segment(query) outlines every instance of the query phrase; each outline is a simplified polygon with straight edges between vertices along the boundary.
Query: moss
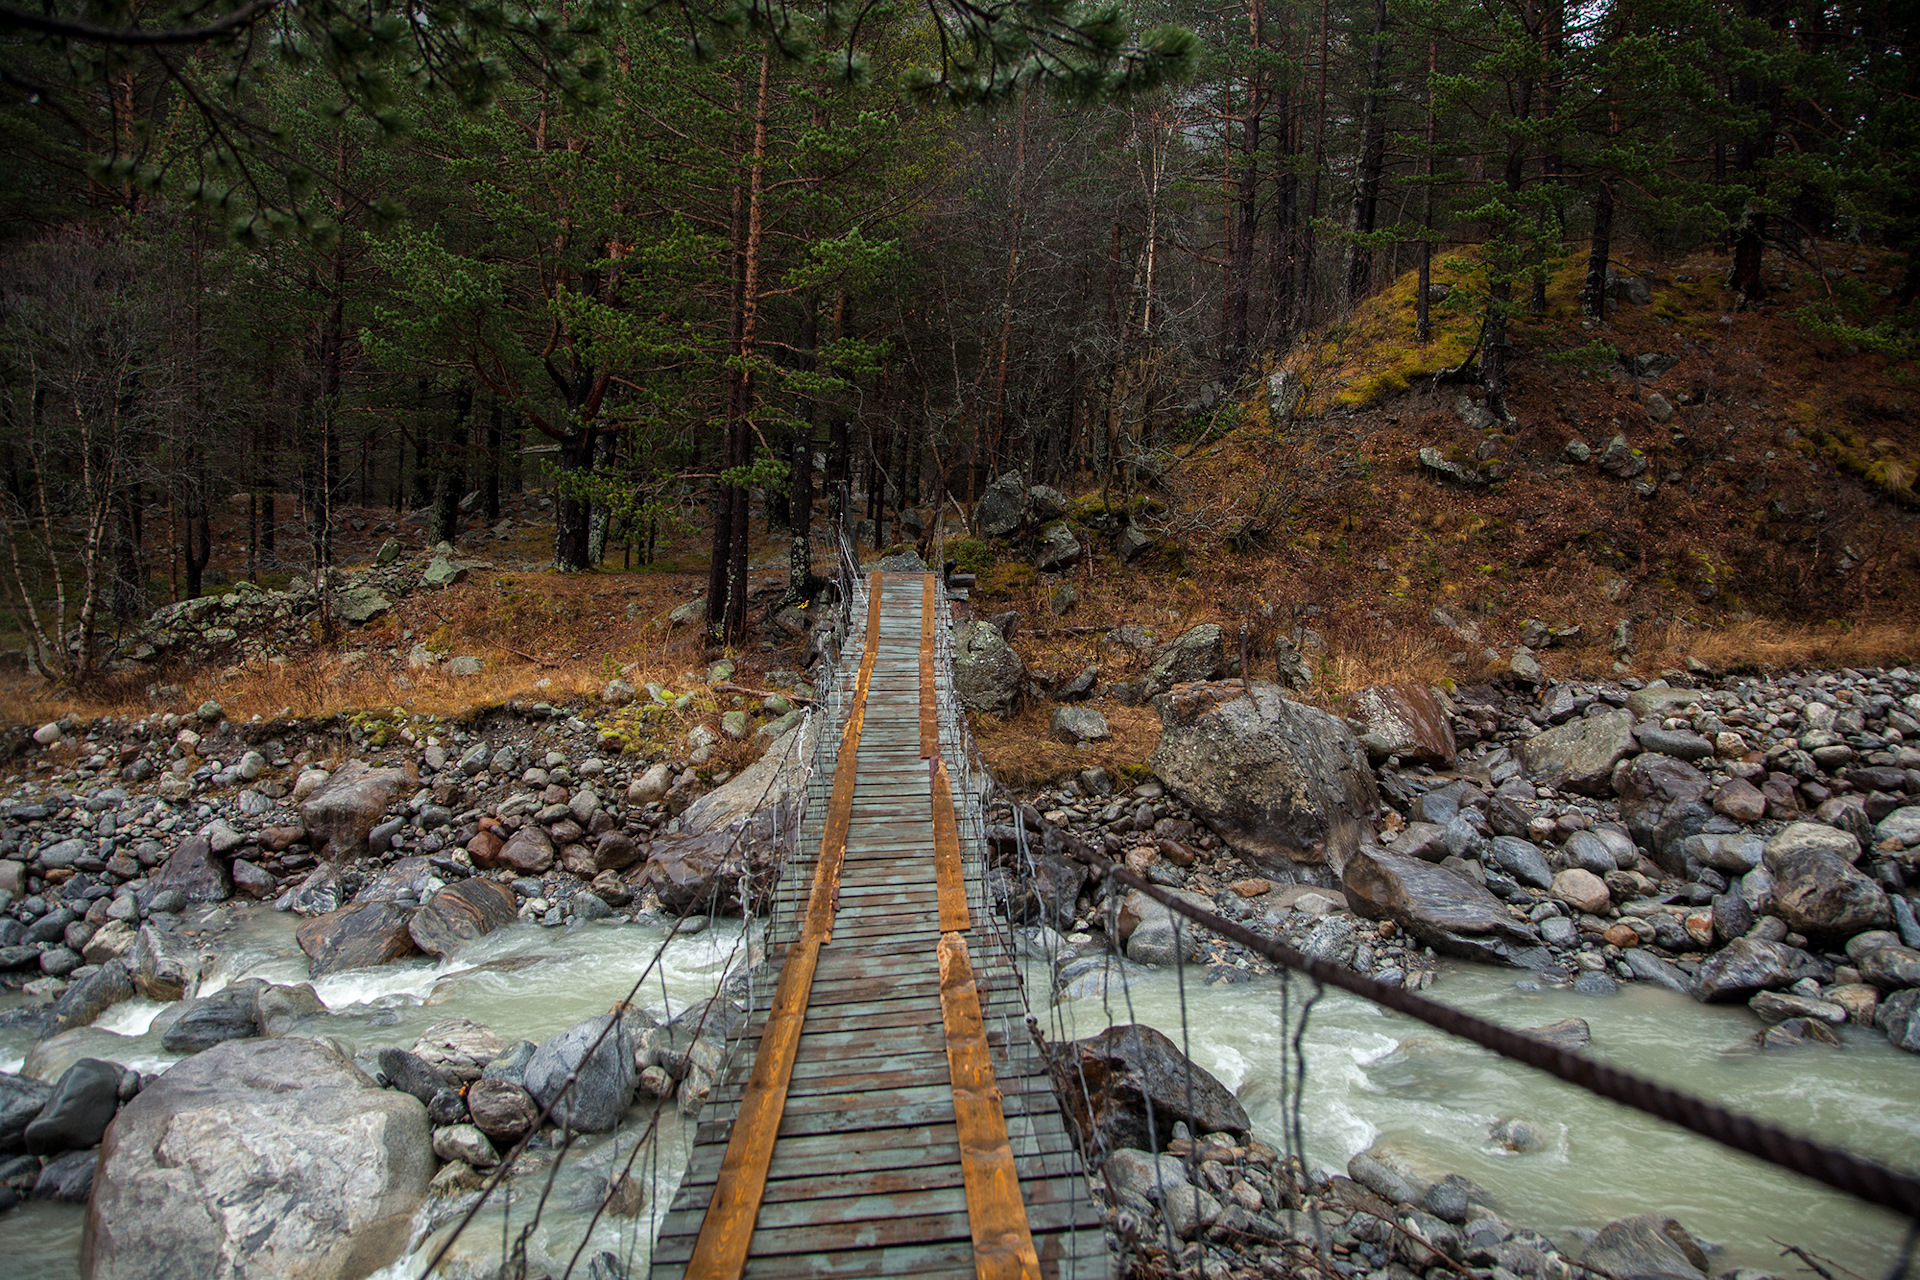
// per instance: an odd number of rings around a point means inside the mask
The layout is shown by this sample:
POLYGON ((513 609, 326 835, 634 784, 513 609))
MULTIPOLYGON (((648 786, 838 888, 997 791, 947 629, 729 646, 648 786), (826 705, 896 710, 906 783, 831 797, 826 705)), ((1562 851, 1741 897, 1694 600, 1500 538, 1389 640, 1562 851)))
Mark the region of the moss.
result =
POLYGON ((1037 580, 1037 571, 1032 565, 1020 562, 1004 562, 993 566, 979 576, 977 583, 978 591, 984 596, 1006 598, 1033 589, 1037 580))
POLYGON ((985 540, 974 538, 961 538, 946 543, 946 557, 953 561, 959 571, 978 574, 990 568, 995 562, 994 552, 985 540))

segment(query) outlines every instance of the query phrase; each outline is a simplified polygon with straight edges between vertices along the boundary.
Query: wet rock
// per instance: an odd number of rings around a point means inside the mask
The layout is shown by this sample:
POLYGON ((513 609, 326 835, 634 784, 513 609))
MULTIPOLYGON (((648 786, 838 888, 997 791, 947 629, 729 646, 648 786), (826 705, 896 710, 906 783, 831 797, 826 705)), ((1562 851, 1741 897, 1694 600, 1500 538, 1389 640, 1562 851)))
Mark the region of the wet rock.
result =
POLYGON ((354 1280, 398 1258, 433 1171, 425 1113, 414 1099, 378 1088, 336 1050, 318 1040, 289 1039, 227 1042, 173 1066, 124 1107, 107 1133, 82 1242, 83 1269, 95 1280, 140 1280, 152 1276, 297 1276, 305 1280, 354 1280))
POLYGON ((1792 949, 1781 943, 1741 936, 1703 962, 1696 976, 1693 995, 1704 1003, 1748 998, 1759 991, 1783 988, 1795 981, 1792 949))
POLYGON ((1610 1276, 1672 1277, 1678 1280, 1699 1280, 1711 1271, 1706 1252, 1674 1218, 1658 1215, 1638 1215, 1608 1223, 1580 1255, 1580 1263, 1610 1276))
POLYGON ((200 975, 200 958, 190 942, 177 934, 160 931, 145 924, 138 932, 128 958, 133 985, 140 995, 152 1000, 166 1002, 182 999, 197 982, 200 975))
POLYGON ((1192 811, 1264 870, 1286 870, 1296 863, 1325 864, 1337 871, 1359 850, 1369 820, 1379 806, 1378 791, 1362 750, 1342 720, 1286 697, 1276 685, 1254 681, 1250 697, 1226 686, 1200 686, 1160 696, 1154 703, 1164 727, 1149 762, 1157 777, 1192 811))
POLYGON ((524 1088, 507 1080, 483 1077, 473 1082, 467 1093, 467 1103, 474 1125, 489 1138, 504 1147, 514 1144, 531 1131, 539 1115, 540 1106, 524 1088))
POLYGON ((550 1105, 552 1122, 582 1132, 600 1133, 612 1131, 632 1100, 636 1075, 632 1040, 627 1024, 616 1016, 602 1015, 577 1025, 543 1042, 535 1051, 525 1070, 525 1088, 544 1107, 550 1105))
POLYGON ((1363 849, 1348 863, 1342 878, 1349 904, 1358 914, 1375 919, 1390 919, 1418 939, 1446 954, 1485 961, 1511 963, 1540 945, 1535 928, 1514 919, 1490 892, 1444 867, 1376 849, 1363 849))
POLYGON ((261 1036, 279 1036, 289 1034, 306 1019, 326 1016, 328 1011, 310 983, 270 985, 260 990, 255 1001, 256 1022, 261 1036))
POLYGON ((1920 989, 1909 989, 1895 993, 1879 1003, 1874 1016, 1874 1025, 1886 1033, 1894 1047, 1920 1054, 1920 989))
POLYGON ((1244 1141, 1250 1130, 1250 1121, 1233 1094, 1202 1068, 1188 1060, 1166 1036, 1149 1026, 1125 1024, 1110 1027, 1095 1036, 1058 1046, 1052 1053, 1051 1070, 1070 1119, 1088 1144, 1108 1152, 1127 1147, 1147 1152, 1163 1151, 1176 1123, 1184 1123, 1195 1133, 1227 1132, 1244 1141))
POLYGON ((509 888, 493 881, 473 877, 445 887, 428 900, 407 922, 408 933, 414 945, 427 954, 442 957, 450 955, 464 943, 514 923, 517 918, 517 901, 509 888))
POLYGON ((741 890, 750 873, 749 860, 739 843, 725 830, 698 836, 670 835, 654 841, 640 879, 658 893, 663 909, 675 914, 739 914, 741 890))
POLYGON ((1590 1027, 1586 1020, 1579 1018, 1566 1018, 1544 1026, 1522 1029, 1524 1034, 1570 1052, 1578 1052, 1586 1049, 1591 1041, 1590 1027))
POLYGON ((24 1150, 24 1134, 26 1129, 40 1114, 53 1094, 53 1088, 43 1081, 19 1074, 0 1073, 0 1155, 16 1154, 24 1150))
POLYGON ((1499 836, 1493 840, 1488 853, 1488 861, 1494 866, 1506 872, 1521 884, 1540 889, 1550 888, 1554 882, 1554 875, 1541 851, 1529 841, 1509 836, 1499 836))
POLYGON ((191 1000, 162 1036, 162 1047, 173 1053, 196 1053, 227 1041, 253 1038, 258 1035, 257 988, 250 984, 238 984, 221 989, 212 995, 191 1000))
POLYGON ((1087 865, 1067 854, 1030 853, 1030 868, 1025 874, 996 875, 994 883, 998 900, 1004 902, 1003 913, 1014 924, 1040 923, 1062 930, 1072 930, 1079 897, 1089 875, 1087 865))
POLYGON ((1887 945, 1870 950, 1859 958, 1858 965, 1862 978, 1877 987, 1888 991, 1911 987, 1920 987, 1920 950, 1896 945, 1887 945))
POLYGON ((1456 743, 1444 708, 1431 688, 1417 683, 1366 687, 1353 696, 1348 713, 1362 722, 1359 741, 1375 765, 1395 756, 1406 762, 1427 764, 1439 768, 1451 768, 1457 753, 1456 743))
POLYGON ((124 1070, 116 1064, 92 1058, 83 1058, 65 1070, 41 1112, 24 1130, 21 1143, 28 1153, 46 1155, 90 1148, 98 1144, 119 1106, 119 1090, 124 1070))
POLYGON ((88 1202, 98 1170, 98 1156, 91 1150, 73 1150, 50 1160, 40 1173, 34 1185, 33 1199, 83 1205, 88 1202))
POLYGON ((1175 1156, 1156 1155, 1140 1150, 1122 1148, 1113 1152, 1106 1161, 1105 1174, 1117 1196, 1136 1195, 1155 1203, 1163 1201, 1166 1194, 1176 1187, 1189 1184, 1190 1180, 1183 1162, 1175 1156))
POLYGON ((358 759, 347 762, 300 806, 301 820, 316 851, 334 861, 364 855, 369 851, 368 836, 392 803, 412 784, 406 771, 398 768, 375 768, 358 759))
POLYGON ((1613 711, 1576 719, 1542 732, 1520 744, 1516 755, 1534 781, 1547 788, 1600 796, 1611 794, 1615 767, 1638 748, 1632 734, 1633 716, 1625 711, 1613 711))
POLYGON ((1783 992, 1763 991, 1749 1000, 1749 1006, 1758 1017, 1769 1023, 1779 1023, 1795 1018, 1808 1018, 1836 1024, 1847 1021, 1847 1010, 1835 1002, 1799 996, 1783 992))
POLYGON ((432 1145, 434 1154, 442 1160, 462 1162, 475 1169, 491 1169, 499 1163, 499 1155, 485 1133, 472 1124, 458 1124, 434 1130, 432 1145))
POLYGON ((410 912, 390 902, 380 901, 352 904, 302 923, 296 932, 297 942, 310 959, 310 973, 315 979, 345 970, 373 967, 416 952, 416 947, 408 928, 410 912))
POLYGON ((553 865, 555 854, 553 841, 544 828, 530 821, 513 834, 497 852, 483 859, 476 855, 475 864, 485 869, 507 869, 518 875, 540 875, 553 865))
POLYGON ((153 891, 172 889, 181 892, 189 902, 216 902, 225 900, 232 895, 232 879, 225 863, 215 856, 208 837, 201 835, 184 840, 168 859, 159 872, 150 878, 153 891))
POLYGON ((125 964, 117 959, 104 964, 93 974, 76 980, 56 1002, 54 1012, 62 1029, 88 1025, 114 1005, 131 998, 135 995, 134 985, 125 964))
POLYGON ((486 1026, 465 1018, 455 1017, 436 1022, 423 1031, 412 1047, 412 1052, 449 1082, 458 1085, 477 1080, 486 1066, 505 1050, 507 1044, 486 1026))

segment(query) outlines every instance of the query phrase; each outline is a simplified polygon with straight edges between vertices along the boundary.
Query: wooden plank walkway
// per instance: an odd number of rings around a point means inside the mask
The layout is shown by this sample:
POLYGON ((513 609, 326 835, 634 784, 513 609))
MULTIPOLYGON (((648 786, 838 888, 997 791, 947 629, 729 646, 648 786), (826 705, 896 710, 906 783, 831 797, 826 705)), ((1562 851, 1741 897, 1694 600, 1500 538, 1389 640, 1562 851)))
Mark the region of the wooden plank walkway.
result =
POLYGON ((652 1250, 653 1277, 1033 1277, 1107 1280, 1113 1269, 1098 1212, 1033 1038, 1008 940, 987 907, 979 798, 949 776, 966 743, 951 689, 950 636, 941 586, 933 575, 874 574, 855 601, 855 624, 830 700, 840 722, 826 725, 800 847, 775 892, 767 969, 780 977, 756 984, 755 1006, 734 1037, 729 1072, 701 1115, 689 1166, 652 1250))

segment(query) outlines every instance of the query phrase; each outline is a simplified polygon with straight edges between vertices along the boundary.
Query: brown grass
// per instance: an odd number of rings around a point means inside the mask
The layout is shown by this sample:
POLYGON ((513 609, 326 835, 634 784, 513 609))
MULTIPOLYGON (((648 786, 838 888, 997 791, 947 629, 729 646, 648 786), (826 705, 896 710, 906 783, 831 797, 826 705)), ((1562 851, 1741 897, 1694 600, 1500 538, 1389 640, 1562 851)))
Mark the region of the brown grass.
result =
POLYGON ((972 728, 980 754, 1000 783, 1020 788, 1046 784, 1092 767, 1104 767, 1118 779, 1137 779, 1146 770, 1146 760, 1158 742, 1159 719, 1151 707, 1128 707, 1104 702, 1095 704, 1108 721, 1113 737, 1081 748, 1054 741, 1047 735, 1050 707, 1029 703, 1008 720, 975 715, 972 728))
POLYGON ((1768 620, 1753 620, 1706 632, 1677 625, 1668 627, 1649 663, 1663 667, 1678 666, 1691 656, 1718 670, 1776 670, 1845 667, 1890 667, 1920 661, 1920 629, 1905 623, 1802 626, 1768 620))

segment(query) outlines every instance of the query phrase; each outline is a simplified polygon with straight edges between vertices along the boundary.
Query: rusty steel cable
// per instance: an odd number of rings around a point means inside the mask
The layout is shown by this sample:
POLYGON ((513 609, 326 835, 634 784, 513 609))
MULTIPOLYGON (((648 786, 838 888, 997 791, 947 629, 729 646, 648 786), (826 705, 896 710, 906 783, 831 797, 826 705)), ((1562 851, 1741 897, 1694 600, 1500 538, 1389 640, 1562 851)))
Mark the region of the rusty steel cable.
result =
POLYGON ((1283 966, 1396 1011, 1604 1097, 1920 1222, 1920 1178, 1843 1150, 1799 1136, 1616 1067, 1612 1067, 1403 989, 1383 984, 1346 967, 1318 959, 1179 898, 1089 848, 1068 846, 1071 853, 1104 877, 1144 893, 1166 907, 1283 966))

